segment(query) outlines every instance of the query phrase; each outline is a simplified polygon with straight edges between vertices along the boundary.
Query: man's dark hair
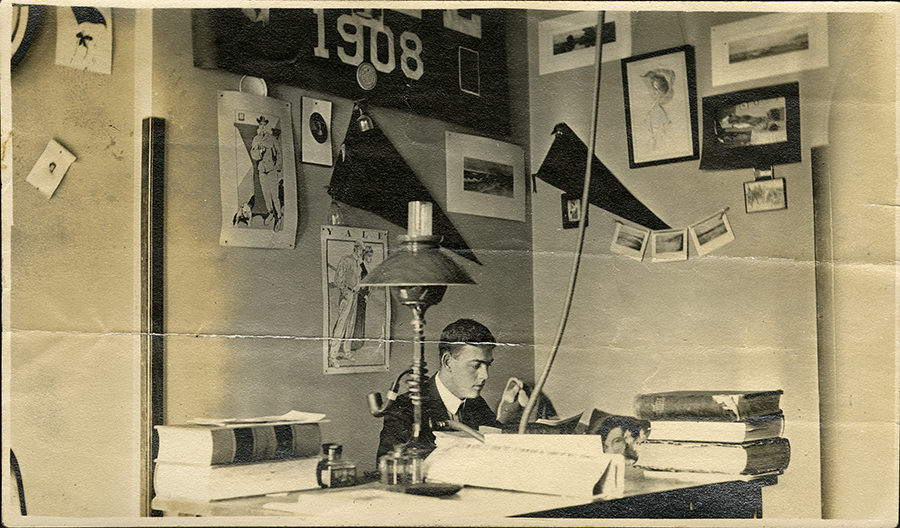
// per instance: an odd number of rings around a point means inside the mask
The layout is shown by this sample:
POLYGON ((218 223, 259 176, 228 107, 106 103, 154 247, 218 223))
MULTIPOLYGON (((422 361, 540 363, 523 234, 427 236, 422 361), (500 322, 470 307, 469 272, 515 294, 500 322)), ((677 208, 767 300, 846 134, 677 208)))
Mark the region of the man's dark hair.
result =
POLYGON ((496 341, 493 335, 487 327, 480 323, 471 319, 460 319, 446 326, 441 335, 439 345, 439 351, 441 358, 446 351, 457 355, 458 348, 464 345, 470 345, 482 347, 492 348, 496 345, 496 341))

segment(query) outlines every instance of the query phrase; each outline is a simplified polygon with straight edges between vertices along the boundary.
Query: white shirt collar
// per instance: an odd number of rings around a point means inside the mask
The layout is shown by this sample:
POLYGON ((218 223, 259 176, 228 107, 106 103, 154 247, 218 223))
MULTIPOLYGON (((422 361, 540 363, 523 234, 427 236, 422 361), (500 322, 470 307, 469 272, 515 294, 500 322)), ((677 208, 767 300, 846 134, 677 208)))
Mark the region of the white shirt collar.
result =
POLYGON ((456 415, 463 400, 455 396, 444 384, 441 379, 441 371, 439 370, 435 377, 435 384, 443 402, 451 418, 452 418, 456 415))

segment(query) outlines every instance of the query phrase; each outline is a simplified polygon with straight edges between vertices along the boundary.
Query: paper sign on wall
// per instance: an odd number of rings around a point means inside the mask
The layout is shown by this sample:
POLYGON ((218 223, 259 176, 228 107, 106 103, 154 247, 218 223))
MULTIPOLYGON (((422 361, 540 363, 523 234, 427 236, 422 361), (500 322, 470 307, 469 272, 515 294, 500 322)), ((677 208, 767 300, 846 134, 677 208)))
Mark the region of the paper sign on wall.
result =
POLYGON ((77 158, 57 141, 51 139, 44 151, 26 178, 26 182, 30 183, 50 200, 72 162, 77 158))
POLYGON ((59 6, 57 10, 57 27, 56 64, 81 70, 86 70, 98 73, 110 74, 112 61, 112 8, 77 7, 59 6))

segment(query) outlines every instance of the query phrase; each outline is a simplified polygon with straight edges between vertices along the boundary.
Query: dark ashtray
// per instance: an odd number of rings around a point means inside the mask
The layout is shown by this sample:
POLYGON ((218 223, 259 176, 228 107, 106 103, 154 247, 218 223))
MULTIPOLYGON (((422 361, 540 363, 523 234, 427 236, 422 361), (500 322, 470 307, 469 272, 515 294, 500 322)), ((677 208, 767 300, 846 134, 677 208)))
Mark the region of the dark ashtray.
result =
POLYGON ((404 489, 405 493, 420 495, 437 497, 453 495, 459 491, 462 487, 461 485, 444 483, 425 482, 417 484, 407 485, 404 489))

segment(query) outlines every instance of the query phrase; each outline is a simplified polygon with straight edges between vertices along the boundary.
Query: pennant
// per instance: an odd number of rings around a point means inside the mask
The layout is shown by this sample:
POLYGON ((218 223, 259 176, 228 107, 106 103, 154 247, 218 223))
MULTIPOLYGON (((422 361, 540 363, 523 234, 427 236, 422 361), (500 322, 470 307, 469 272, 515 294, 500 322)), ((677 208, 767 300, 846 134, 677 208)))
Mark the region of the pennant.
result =
POLYGON ((401 227, 407 227, 408 201, 429 201, 433 203, 433 234, 443 237, 441 245, 474 262, 481 264, 444 212, 382 131, 376 125, 363 132, 358 124, 358 119, 363 113, 357 105, 352 113, 350 125, 333 170, 328 192, 334 199, 348 205, 369 211, 401 227))
POLYGON ((101 24, 106 28, 106 20, 102 13, 98 9, 91 7, 70 7, 78 24, 87 23, 101 24))
MULTIPOLYGON (((585 143, 563 122, 554 127, 555 138, 538 172, 534 175, 566 193, 582 195, 587 151, 585 143)), ((588 202, 618 216, 654 230, 666 229, 670 227, 658 217, 633 195, 595 155, 592 162, 592 172, 588 198, 588 202)))

